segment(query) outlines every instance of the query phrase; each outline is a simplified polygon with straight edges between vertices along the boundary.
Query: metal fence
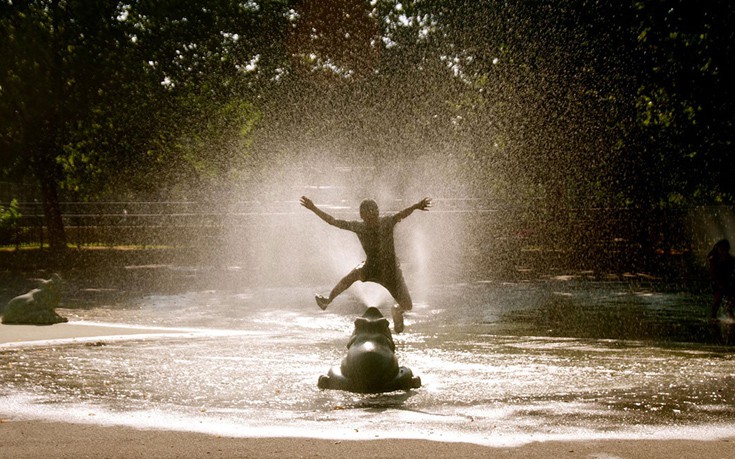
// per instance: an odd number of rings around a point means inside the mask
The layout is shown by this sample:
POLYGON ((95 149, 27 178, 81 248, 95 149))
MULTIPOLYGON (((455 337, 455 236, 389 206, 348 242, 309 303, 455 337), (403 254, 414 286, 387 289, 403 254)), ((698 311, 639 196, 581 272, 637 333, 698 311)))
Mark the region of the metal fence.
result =
MULTIPOLYGON (((531 259, 562 262, 587 260, 620 269, 652 263, 700 264, 713 242, 735 232, 735 210, 731 207, 703 207, 669 210, 645 211, 627 209, 531 207, 505 207, 480 199, 436 199, 434 209, 416 223, 437 234, 431 243, 443 245, 462 244, 461 250, 469 263, 482 263, 484 257, 491 256, 495 259, 506 259, 509 265, 533 264, 531 259)), ((195 247, 228 250, 224 245, 234 237, 241 242, 263 235, 290 238, 294 229, 284 228, 289 225, 298 226, 298 219, 311 218, 295 201, 249 201, 227 202, 63 202, 61 208, 68 243, 72 245, 195 247)), ((43 246, 48 240, 41 204, 37 202, 22 202, 20 206, 21 218, 0 234, 0 244, 7 246, 43 246)), ((332 206, 329 211, 343 218, 356 218, 357 210, 332 206)), ((404 203, 397 202, 395 211, 404 203)))
MULTIPOLYGON (((151 245, 176 246, 194 243, 204 230, 219 228, 225 224, 225 217, 235 215, 228 211, 224 211, 206 203, 190 202, 62 202, 61 207, 62 218, 68 243, 74 245, 107 245, 111 246, 130 245, 153 246, 151 245)), ((42 205, 37 202, 22 202, 19 207, 21 216, 10 228, 6 228, 3 239, 0 244, 21 246, 32 245, 43 247, 48 240, 48 233, 44 219, 42 205)))

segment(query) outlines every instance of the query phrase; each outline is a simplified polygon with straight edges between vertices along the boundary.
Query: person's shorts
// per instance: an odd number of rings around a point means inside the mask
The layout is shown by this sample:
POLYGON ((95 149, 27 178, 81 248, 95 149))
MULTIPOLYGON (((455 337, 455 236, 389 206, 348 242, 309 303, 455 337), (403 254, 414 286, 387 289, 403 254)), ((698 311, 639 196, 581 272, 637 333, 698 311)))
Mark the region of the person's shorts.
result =
POLYGON ((394 270, 386 272, 371 272, 365 269, 364 261, 354 269, 360 270, 361 274, 360 279, 364 282, 372 282, 377 283, 386 288, 398 304, 405 308, 410 310, 412 307, 412 300, 399 265, 396 265, 394 270))

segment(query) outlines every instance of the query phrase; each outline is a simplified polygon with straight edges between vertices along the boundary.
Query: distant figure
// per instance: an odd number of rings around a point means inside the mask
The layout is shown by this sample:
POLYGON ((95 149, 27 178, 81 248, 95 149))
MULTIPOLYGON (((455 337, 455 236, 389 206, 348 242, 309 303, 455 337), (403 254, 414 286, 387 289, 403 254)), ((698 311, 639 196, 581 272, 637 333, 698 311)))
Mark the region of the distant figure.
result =
POLYGON ((394 305, 391 311, 396 333, 402 332, 404 328, 403 312, 412 310, 412 301, 395 254, 393 231, 395 224, 412 214, 414 210, 427 211, 431 205, 431 199, 425 198, 417 203, 393 215, 380 218, 378 204, 369 198, 361 202, 359 213, 363 221, 351 221, 339 220, 318 208, 309 198, 302 196, 300 201, 302 205, 313 212, 330 225, 356 233, 366 255, 366 259, 340 280, 327 297, 316 295, 316 303, 323 310, 340 294, 357 281, 378 283, 387 289, 398 304, 394 305))
POLYGON ((725 302, 727 315, 731 318, 735 318, 733 314, 733 307, 735 303, 735 258, 729 253, 730 249, 730 242, 726 239, 722 239, 715 244, 707 257, 708 270, 713 283, 713 292, 714 296, 710 316, 711 319, 717 319, 718 311, 724 299, 725 302))

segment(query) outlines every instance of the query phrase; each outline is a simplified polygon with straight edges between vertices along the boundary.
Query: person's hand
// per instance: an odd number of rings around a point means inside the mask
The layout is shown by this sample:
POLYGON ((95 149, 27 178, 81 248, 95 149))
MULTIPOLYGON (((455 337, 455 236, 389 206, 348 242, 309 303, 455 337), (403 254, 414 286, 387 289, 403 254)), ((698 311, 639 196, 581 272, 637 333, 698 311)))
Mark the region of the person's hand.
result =
POLYGON ((415 205, 417 210, 427 211, 431 206, 431 198, 426 197, 415 205))
POLYGON ((306 208, 310 210, 314 210, 315 206, 312 200, 305 196, 300 197, 300 204, 306 208))

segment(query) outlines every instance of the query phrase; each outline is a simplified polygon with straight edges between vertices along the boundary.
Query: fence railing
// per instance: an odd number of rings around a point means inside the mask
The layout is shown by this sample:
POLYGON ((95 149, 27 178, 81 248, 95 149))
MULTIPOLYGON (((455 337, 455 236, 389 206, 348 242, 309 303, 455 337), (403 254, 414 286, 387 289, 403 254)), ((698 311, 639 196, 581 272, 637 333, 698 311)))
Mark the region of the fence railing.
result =
MULTIPOLYGON (((431 240, 438 244, 462 244, 462 251, 479 259, 491 253, 494 258, 504 257, 517 265, 529 257, 591 259, 614 265, 636 264, 638 260, 663 260, 702 259, 715 240, 732 235, 735 230, 735 209, 727 206, 647 211, 630 209, 527 207, 501 206, 482 199, 461 198, 457 199, 435 199, 433 210, 414 223, 438 235, 431 240)), ((90 245, 117 246, 123 245, 183 247, 198 246, 209 247, 222 246, 233 240, 243 243, 262 234, 290 238, 294 229, 284 229, 284 224, 299 227, 301 219, 313 218, 294 201, 267 202, 249 201, 227 202, 63 202, 61 208, 68 244, 80 246, 90 245)), ((43 246, 48 240, 41 204, 36 202, 19 203, 21 216, 10 228, 0 230, 0 246, 43 246)), ((342 218, 357 219, 357 209, 324 205, 327 210, 342 218)), ((397 202, 392 205, 397 210, 403 207, 403 203, 397 202)))

